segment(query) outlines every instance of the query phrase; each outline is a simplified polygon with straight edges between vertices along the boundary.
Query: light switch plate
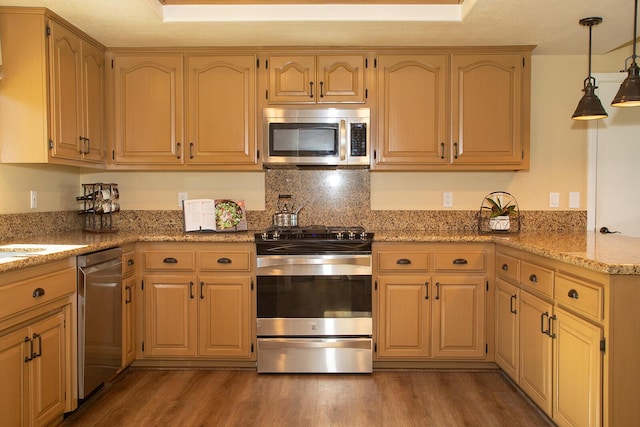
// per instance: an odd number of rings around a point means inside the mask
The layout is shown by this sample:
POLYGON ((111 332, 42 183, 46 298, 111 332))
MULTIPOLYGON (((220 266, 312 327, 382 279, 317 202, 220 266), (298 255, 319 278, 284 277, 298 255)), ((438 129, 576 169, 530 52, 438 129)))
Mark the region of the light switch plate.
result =
POLYGON ((37 191, 31 190, 30 193, 30 208, 33 209, 37 208, 37 191))
POLYGON ((453 207, 453 193, 451 192, 444 192, 443 197, 443 207, 453 207))
POLYGON ((559 198, 560 200, 559 193, 557 192, 551 192, 549 196, 549 207, 555 207, 555 208, 559 207, 559 198))
POLYGON ((573 208, 575 209, 580 208, 580 192, 570 192, 569 195, 569 208, 573 208))

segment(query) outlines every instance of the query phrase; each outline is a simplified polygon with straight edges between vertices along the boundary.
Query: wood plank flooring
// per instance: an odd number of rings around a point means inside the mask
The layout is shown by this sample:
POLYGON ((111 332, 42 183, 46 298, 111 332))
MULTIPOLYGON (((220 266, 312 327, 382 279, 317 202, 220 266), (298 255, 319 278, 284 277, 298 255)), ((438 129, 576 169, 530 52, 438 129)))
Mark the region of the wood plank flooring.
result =
POLYGON ((289 426, 298 427, 344 426, 348 427, 371 426, 443 426, 549 426, 549 421, 498 372, 388 371, 377 371, 370 375, 281 375, 259 374, 252 370, 155 370, 130 368, 64 420, 63 426, 289 426))

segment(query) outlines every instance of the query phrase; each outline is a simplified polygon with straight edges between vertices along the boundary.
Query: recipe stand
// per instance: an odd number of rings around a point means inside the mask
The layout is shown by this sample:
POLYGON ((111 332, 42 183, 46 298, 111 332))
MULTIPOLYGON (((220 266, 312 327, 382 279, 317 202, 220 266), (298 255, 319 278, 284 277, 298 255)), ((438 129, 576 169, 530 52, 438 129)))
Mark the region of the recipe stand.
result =
POLYGON ((83 188, 83 196, 76 197, 76 201, 83 201, 83 209, 77 213, 84 216, 83 231, 98 233, 105 233, 118 232, 114 227, 112 214, 120 210, 118 185, 114 183, 92 183, 90 184, 82 184, 83 188))

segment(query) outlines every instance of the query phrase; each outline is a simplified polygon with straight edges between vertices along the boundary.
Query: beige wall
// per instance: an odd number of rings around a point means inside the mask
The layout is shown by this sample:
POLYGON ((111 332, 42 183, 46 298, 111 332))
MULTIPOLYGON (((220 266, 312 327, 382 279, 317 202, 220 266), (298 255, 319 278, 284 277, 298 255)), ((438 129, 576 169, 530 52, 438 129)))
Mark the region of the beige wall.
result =
MULTIPOLYGON (((548 210, 549 192, 560 192, 560 209, 568 209, 568 192, 578 191, 581 195, 581 209, 586 210, 587 166, 586 142, 588 125, 569 119, 581 95, 582 83, 587 74, 587 58, 583 56, 545 56, 533 55, 532 64, 531 166, 529 172, 473 173, 371 173, 371 209, 442 209, 443 191, 451 191, 454 196, 454 209, 477 209, 486 193, 497 190, 508 191, 516 197, 522 210, 548 210)), ((13 213, 41 211, 74 210, 77 206, 73 197, 81 192, 81 183, 100 182, 117 182, 122 194, 122 209, 178 209, 178 192, 187 191, 190 198, 234 197, 244 199, 249 210, 264 210, 264 173, 156 172, 107 172, 95 173, 91 171, 43 165, 36 166, 0 165, 0 213, 13 213), (36 211, 29 208, 29 190, 38 190, 39 199, 36 211)), ((593 58, 593 72, 617 72, 623 66, 625 57, 630 55, 631 49, 626 47, 616 52, 593 58)), ((602 100, 607 107, 610 100, 602 100)))

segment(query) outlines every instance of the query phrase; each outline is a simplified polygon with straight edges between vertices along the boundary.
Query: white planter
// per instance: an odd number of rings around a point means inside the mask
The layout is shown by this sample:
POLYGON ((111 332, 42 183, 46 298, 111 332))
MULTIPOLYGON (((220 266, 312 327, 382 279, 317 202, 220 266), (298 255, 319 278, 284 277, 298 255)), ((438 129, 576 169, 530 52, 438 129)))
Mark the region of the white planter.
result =
POLYGON ((505 216, 501 216, 490 218, 489 225, 489 226, 491 230, 502 231, 506 231, 510 229, 510 217, 507 215, 503 215, 505 216))

